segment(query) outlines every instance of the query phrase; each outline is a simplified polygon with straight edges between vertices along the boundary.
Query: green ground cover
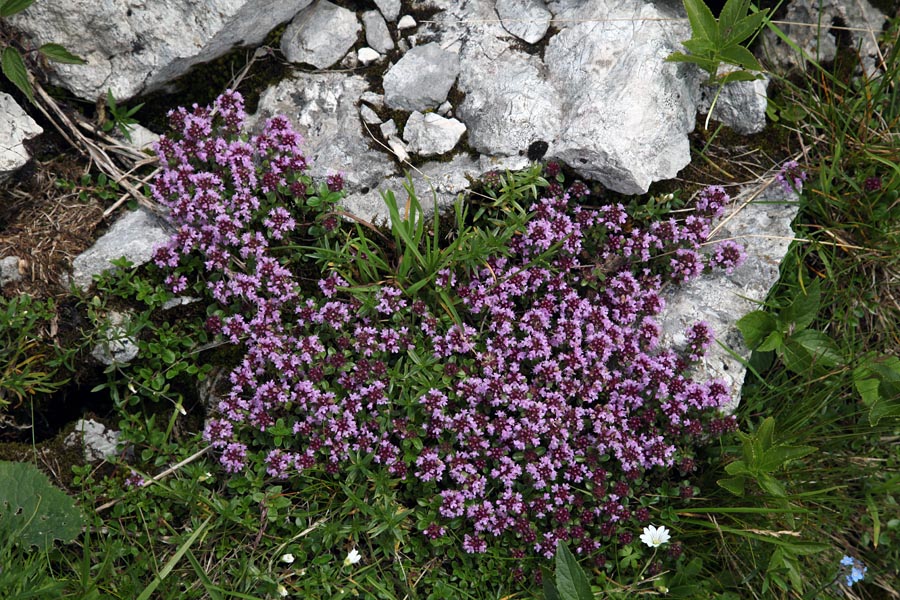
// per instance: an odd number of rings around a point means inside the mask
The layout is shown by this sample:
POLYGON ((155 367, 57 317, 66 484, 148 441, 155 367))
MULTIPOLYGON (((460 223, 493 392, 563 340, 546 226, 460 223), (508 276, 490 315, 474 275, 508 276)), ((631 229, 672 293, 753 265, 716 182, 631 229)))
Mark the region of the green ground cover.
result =
MULTIPOLYGON (((72 534, 69 511, 41 478, 30 473, 38 503, 27 503, 0 487, 0 597, 5 598, 395 598, 517 598, 554 597, 541 580, 554 580, 561 598, 578 598, 581 569, 596 598, 628 598, 653 595, 687 598, 898 598, 900 554, 900 476, 898 320, 900 288, 900 109, 898 48, 884 43, 883 75, 855 78, 851 51, 833 66, 811 64, 806 75, 774 76, 781 121, 771 124, 804 151, 797 159, 806 173, 793 244, 781 268, 781 279, 764 305, 740 323, 754 353, 732 433, 714 411, 695 416, 706 432, 714 422, 720 435, 699 435, 678 442, 679 469, 648 469, 634 477, 608 466, 611 488, 633 515, 596 533, 601 546, 549 561, 522 545, 524 530, 478 539, 467 515, 440 520, 436 481, 387 468, 369 453, 348 448, 339 468, 319 461, 300 473, 282 477, 269 449, 286 455, 299 449, 285 421, 240 430, 227 440, 250 452, 230 463, 220 460, 232 447, 209 448, 202 422, 222 409, 200 405, 198 380, 223 397, 231 385, 216 367, 237 367, 249 343, 227 344, 222 327, 246 305, 210 299, 204 282, 213 280, 196 254, 179 263, 188 291, 207 301, 181 308, 174 318, 159 311, 178 281, 161 268, 121 269, 97 281, 97 293, 77 299, 87 332, 114 308, 136 309, 126 334, 139 339, 140 359, 108 368, 89 388, 110 398, 124 443, 121 458, 99 466, 76 465, 53 479, 74 497, 84 516, 83 532, 72 534), (670 538, 657 546, 640 540, 643 527, 666 526, 670 538), (21 536, 36 523, 56 533, 32 543, 21 536), (445 535, 424 535, 432 527, 449 529, 445 535), (484 552, 464 549, 485 540, 484 552)), ((380 229, 333 218, 338 186, 299 177, 262 196, 267 211, 286 201, 297 229, 269 242, 305 291, 324 302, 318 278, 330 270, 348 284, 337 294, 376 324, 387 323, 423 343, 426 328, 437 328, 450 346, 454 326, 485 345, 487 321, 451 290, 447 277, 477 277, 486 264, 503 280, 500 256, 541 274, 564 271, 565 242, 527 246, 536 237, 534 201, 564 188, 588 210, 607 203, 552 165, 540 164, 518 174, 497 174, 478 186, 466 206, 434 223, 421 217, 412 190, 394 190, 394 227, 380 229), (384 289, 401 290, 411 309, 378 310, 395 297, 384 289)), ((3 300, 0 407, 40 406, 55 389, 80 376, 77 366, 97 340, 70 336, 64 352, 45 341, 57 304, 3 300)), ((398 463, 425 471, 416 459, 429 439, 407 433, 428 424, 415 408, 418 395, 472 376, 475 364, 447 351, 445 365, 418 348, 382 358, 396 410, 387 422, 361 417, 357 424, 394 429, 398 463)), ((633 199, 626 225, 631 232, 650 225, 642 219, 672 216, 671 208, 690 207, 690 192, 672 199, 656 195, 653 210, 637 210, 647 199, 633 199)), ((616 265, 595 263, 576 288, 588 298, 601 297, 616 265)), ((584 234, 583 249, 600 250, 616 234, 608 224, 584 234)), ((573 513, 602 483, 580 484, 562 508, 573 513)), ((674 245, 646 265, 669 278, 674 245)), ((350 354, 339 336, 322 328, 321 341, 350 354)), ((321 383, 342 371, 323 359, 321 383)), ((46 468, 43 451, 34 444, 25 454, 46 468)), ((896 40, 900 21, 894 20, 882 39, 896 40)), ((253 263, 249 255, 227 263, 237 270, 253 263)), ((357 414, 381 414, 377 400, 357 414)), ((527 310, 525 294, 512 304, 527 310)))

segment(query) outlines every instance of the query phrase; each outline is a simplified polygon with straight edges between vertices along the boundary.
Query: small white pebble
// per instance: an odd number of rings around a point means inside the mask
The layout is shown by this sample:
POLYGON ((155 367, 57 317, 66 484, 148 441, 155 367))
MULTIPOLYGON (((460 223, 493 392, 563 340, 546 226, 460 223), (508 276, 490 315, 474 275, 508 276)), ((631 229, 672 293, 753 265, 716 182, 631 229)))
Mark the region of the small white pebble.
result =
POLYGON ((397 28, 401 30, 406 29, 413 28, 417 26, 415 19, 410 15, 404 15, 397 24, 397 28))
POLYGON ((381 56, 378 52, 371 48, 367 47, 363 47, 358 50, 357 55, 358 60, 363 64, 366 65, 378 60, 381 56))
POLYGON ((383 138, 388 139, 393 136, 396 136, 398 132, 398 129, 393 119, 389 119, 380 125, 380 128, 383 138))
POLYGON ((409 159, 409 155, 406 149, 406 145, 399 139, 395 136, 391 136, 387 141, 389 147, 401 162, 405 161, 409 159))
POLYGON ((369 125, 380 125, 381 120, 377 113, 366 105, 362 105, 360 108, 360 115, 364 122, 369 125))
POLYGON ((447 116, 453 108, 449 101, 446 101, 440 105, 437 110, 437 113, 442 116, 447 116))

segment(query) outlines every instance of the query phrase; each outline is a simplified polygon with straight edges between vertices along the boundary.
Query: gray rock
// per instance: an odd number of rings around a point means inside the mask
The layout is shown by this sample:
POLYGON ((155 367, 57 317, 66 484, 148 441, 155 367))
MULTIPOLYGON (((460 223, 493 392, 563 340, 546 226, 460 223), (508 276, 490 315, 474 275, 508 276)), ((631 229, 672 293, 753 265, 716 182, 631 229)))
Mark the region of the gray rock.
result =
POLYGON ((119 100, 158 89, 186 72, 193 66, 221 56, 237 45, 257 45, 276 26, 289 20, 311 0, 180 0, 132 1, 60 0, 49 2, 36 2, 23 12, 10 18, 12 25, 23 31, 35 46, 51 42, 63 45, 71 52, 87 60, 87 65, 52 64, 54 82, 62 85, 78 96, 92 101, 105 96, 107 89, 119 100))
POLYGON ((459 55, 444 50, 436 43, 428 43, 409 50, 384 76, 383 81, 385 103, 391 108, 411 111, 433 109, 444 102, 460 70, 459 55))
POLYGON ((382 136, 386 139, 397 135, 398 129, 393 119, 389 119, 380 125, 380 129, 382 136))
POLYGON ((513 35, 530 44, 535 44, 543 38, 549 28, 552 17, 543 0, 496 0, 496 9, 504 28, 513 35))
POLYGON ((408 144, 408 151, 423 156, 443 154, 452 150, 466 131, 466 126, 456 119, 447 119, 435 113, 423 114, 417 111, 410 115, 404 128, 403 138, 408 144))
POLYGON ((742 82, 733 82, 725 86, 716 98, 717 88, 705 85, 701 87, 701 95, 697 110, 702 114, 707 114, 714 99, 716 104, 712 107, 711 118, 724 124, 739 134, 746 135, 758 133, 765 129, 766 123, 767 93, 768 77, 758 80, 742 82))
POLYGON ((126 364, 135 358, 140 353, 134 339, 128 332, 131 316, 127 314, 111 311, 106 316, 106 322, 99 327, 98 335, 100 340, 93 348, 91 354, 97 361, 104 365, 109 366, 116 364, 126 364))
POLYGON ((381 120, 377 113, 366 105, 362 105, 360 108, 360 115, 363 121, 364 122, 370 125, 380 125, 381 120))
POLYGON ((386 20, 390 22, 395 22, 399 15, 401 8, 401 0, 374 0, 374 2, 386 20))
POLYGON ((503 38, 506 34, 498 25, 492 29, 493 35, 486 33, 479 44, 466 44, 462 54, 459 87, 466 97, 456 110, 456 116, 467 125, 469 145, 481 153, 491 155, 516 155, 537 140, 551 142, 558 136, 562 126, 563 101, 556 89, 546 78, 544 67, 539 57, 509 49, 503 38))
POLYGON ((158 141, 160 136, 152 131, 138 124, 130 125, 129 131, 130 139, 130 144, 135 148, 142 151, 153 152, 153 145, 158 141))
POLYGON ((350 191, 374 188, 386 177, 395 173, 393 161, 386 155, 369 147, 371 139, 364 131, 359 118, 359 100, 368 85, 362 77, 340 73, 321 73, 317 74, 297 73, 267 90, 261 95, 258 112, 249 120, 251 125, 276 114, 283 114, 289 117, 305 142, 305 151, 310 165, 309 174, 314 178, 322 180, 328 175, 338 172, 344 172, 346 188, 350 191))
POLYGON ((448 101, 446 101, 440 105, 436 112, 442 116, 447 116, 452 110, 452 104, 448 101))
POLYGON ((0 287, 6 286, 6 284, 18 281, 22 279, 22 274, 20 270, 20 259, 15 256, 7 256, 0 260, 0 287))
MULTIPOLYGON (((839 22, 849 29, 842 32, 850 37, 848 44, 855 52, 858 48, 865 73, 870 77, 877 73, 880 62, 879 50, 876 41, 877 33, 881 31, 887 17, 867 0, 791 0, 787 6, 787 11, 779 28, 810 58, 820 63, 833 61, 837 51, 836 32, 830 26, 839 22), (821 29, 805 25, 822 23, 821 29)), ((762 52, 768 62, 783 70, 794 68, 805 69, 806 60, 776 35, 767 29, 762 34, 762 52)))
POLYGON ((414 18, 410 15, 404 15, 399 21, 397 25, 398 30, 410 29, 416 27, 417 23, 414 18))
POLYGON ((194 303, 200 301, 201 299, 196 297, 188 296, 179 296, 170 299, 163 303, 160 310, 166 311, 177 307, 194 303))
POLYGON ((666 20, 670 17, 652 5, 640 3, 610 12, 606 22, 580 22, 562 31, 551 39, 545 51, 544 61, 552 82, 561 97, 563 122, 551 144, 547 155, 563 160, 582 176, 600 181, 607 188, 626 194, 645 193, 652 182, 673 177, 691 161, 687 135, 695 126, 697 81, 689 76, 689 66, 665 62, 665 58, 679 46, 679 41, 690 37, 686 23, 666 20))
POLYGON ((383 54, 387 53, 394 49, 395 45, 384 18, 378 11, 373 10, 362 13, 362 19, 367 43, 375 50, 383 54))
POLYGON ((313 4, 297 14, 285 31, 281 40, 281 49, 288 61, 298 63, 306 63, 322 69, 332 66, 344 57, 357 40, 361 27, 355 13, 324 0, 316 0, 313 4))
POLYGON ((92 419, 79 419, 75 424, 75 430, 67 436, 64 442, 66 446, 73 447, 82 446, 86 462, 98 462, 114 457, 118 454, 117 448, 120 438, 120 432, 107 428, 102 424, 92 419))
POLYGON ((30 157, 23 144, 24 140, 33 138, 43 132, 42 128, 20 107, 10 95, 0 92, 0 181, 2 181, 27 163, 30 157))
POLYGON ((697 370, 698 380, 723 379, 729 387, 734 401, 729 411, 736 409, 746 369, 728 350, 746 360, 751 356, 735 323, 748 312, 759 309, 757 302, 763 302, 779 276, 779 265, 787 250, 793 235, 790 224, 797 212, 796 196, 788 199, 776 183, 750 202, 746 203, 757 190, 747 188, 735 200, 721 228, 712 239, 733 239, 743 245, 748 256, 746 261, 729 276, 721 272, 705 275, 685 285, 677 287, 666 299, 667 306, 658 318, 663 333, 662 342, 676 346, 683 346, 686 340, 683 332, 693 323, 704 320, 714 329, 717 341, 725 345, 728 351, 715 343, 710 347, 704 360, 697 370))
POLYGON ((71 282, 84 292, 90 287, 94 275, 101 273, 113 267, 110 261, 125 257, 137 266, 149 261, 155 248, 165 243, 169 240, 171 230, 167 224, 148 211, 141 209, 123 214, 95 244, 73 260, 71 282))
POLYGON ((374 93, 375 92, 367 91, 360 94, 360 100, 373 107, 378 108, 382 108, 384 105, 384 99, 383 95, 374 93))

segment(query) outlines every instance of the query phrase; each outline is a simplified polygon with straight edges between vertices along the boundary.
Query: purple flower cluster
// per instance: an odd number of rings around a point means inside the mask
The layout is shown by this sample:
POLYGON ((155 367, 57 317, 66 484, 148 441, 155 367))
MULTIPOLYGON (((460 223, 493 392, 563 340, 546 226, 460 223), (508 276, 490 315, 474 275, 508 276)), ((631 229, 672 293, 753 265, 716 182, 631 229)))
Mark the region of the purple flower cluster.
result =
POLYGON ((782 187, 786 193, 796 192, 798 194, 802 193, 803 184, 808 177, 807 172, 801 169, 797 161, 792 160, 784 163, 776 176, 776 180, 782 187))
MULTIPOLYGON (((168 208, 178 232, 154 256, 157 266, 172 270, 170 286, 185 288, 187 275, 200 276, 219 308, 206 327, 246 350, 206 426, 203 439, 218 450, 222 467, 231 474, 259 464, 270 477, 282 479, 315 467, 335 475, 356 456, 369 456, 428 503, 422 533, 433 540, 445 537, 451 520, 464 524, 463 550, 483 553, 492 539, 501 538, 514 556, 553 554, 560 539, 582 553, 594 552, 650 518, 651 482, 676 465, 691 464, 693 447, 735 426, 733 420, 717 413, 730 399, 723 382, 694 382, 688 372, 713 340, 713 331, 702 322, 688 329, 688 346, 678 351, 659 347, 660 328, 655 319, 665 305, 657 291, 665 279, 688 280, 709 267, 735 268, 743 258, 739 246, 723 243, 710 258, 698 252, 729 199, 721 187, 704 190, 690 217, 639 227, 619 204, 589 209, 563 193, 539 200, 505 256, 492 256, 481 269, 457 265, 439 272, 435 284, 456 296, 460 323, 392 284, 353 288, 336 272, 324 273, 315 290, 306 289, 278 248, 308 219, 279 202, 309 189, 299 137, 282 116, 268 120, 258 135, 240 138, 244 114, 239 94, 228 92, 211 107, 174 111, 170 116, 177 135, 160 139, 158 149, 163 169, 152 186, 154 197, 168 208), (190 264, 202 264, 203 273, 189 272, 190 264)), ((343 183, 333 175, 328 186, 338 190, 343 183)))

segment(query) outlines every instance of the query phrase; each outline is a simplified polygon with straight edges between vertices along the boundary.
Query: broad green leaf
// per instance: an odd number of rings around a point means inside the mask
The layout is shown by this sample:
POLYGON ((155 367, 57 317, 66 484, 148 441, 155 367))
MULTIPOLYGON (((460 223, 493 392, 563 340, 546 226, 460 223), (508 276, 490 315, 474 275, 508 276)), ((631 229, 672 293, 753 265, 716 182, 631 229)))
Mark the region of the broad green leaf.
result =
POLYGON ((684 0, 684 4, 692 30, 692 37, 695 39, 703 39, 714 41, 718 39, 718 25, 713 14, 703 0, 684 0))
POLYGON ((800 345, 808 351, 817 365, 828 367, 834 367, 844 363, 844 358, 834 341, 826 334, 820 331, 807 329, 794 334, 790 339, 800 345))
POLYGON ((32 87, 28 78, 27 70, 20 54, 16 48, 8 47, 3 50, 2 57, 0 57, 0 66, 5 77, 24 93, 33 104, 35 101, 32 87))
POLYGON ((771 332, 771 333, 755 350, 759 352, 767 352, 778 349, 783 343, 783 336, 781 332, 776 330, 771 332))
POLYGON ((560 600, 559 594, 553 582, 552 573, 545 567, 541 567, 542 575, 542 585, 544 593, 544 600, 560 600))
POLYGON ((721 479, 717 481, 717 484, 728 491, 737 496, 744 496, 744 491, 746 478, 742 475, 737 477, 721 479))
POLYGON ((792 460, 801 458, 815 452, 817 448, 810 446, 799 446, 777 445, 766 450, 760 462, 759 468, 763 471, 768 472, 772 472, 784 466, 792 460))
POLYGON ((801 345, 789 337, 783 345, 776 349, 776 351, 788 370, 800 374, 807 372, 813 366, 813 358, 807 350, 801 345))
POLYGON ((592 600, 593 596, 584 571, 566 545, 560 541, 557 546, 556 559, 556 580, 557 588, 561 600, 592 600))
POLYGON ((806 329, 812 322, 819 311, 821 299, 821 289, 820 280, 816 279, 811 284, 807 286, 807 293, 798 295, 787 308, 781 311, 779 318, 783 328, 789 330, 793 333, 806 329))
POLYGON ((762 489, 771 495, 778 498, 782 498, 786 496, 786 492, 781 484, 772 476, 761 472, 757 478, 757 481, 762 489))
POLYGON ((736 45, 731 47, 721 48, 720 53, 721 59, 735 65, 738 65, 746 69, 757 71, 762 71, 763 69, 751 52, 742 46, 736 45))
POLYGON ((865 378, 857 377, 856 371, 854 374, 854 384, 863 401, 864 404, 870 407, 874 405, 879 399, 879 394, 880 380, 874 377, 865 378))
POLYGON ((726 465, 725 470, 728 474, 734 475, 749 474, 750 472, 747 466, 747 463, 743 460, 738 460, 733 462, 726 465))
POLYGON ((756 350, 761 343, 773 332, 776 326, 775 318, 763 311, 754 311, 749 313, 737 321, 736 325, 742 334, 747 345, 752 350, 756 350))
POLYGON ((0 17, 7 17, 22 11, 29 7, 35 0, 7 0, 4 2, 0 0, 0 17))
POLYGON ((27 549, 34 545, 42 553, 47 551, 56 539, 68 543, 80 534, 83 522, 82 516, 71 497, 51 484, 47 476, 30 463, 0 461, 0 530, 14 534, 14 539, 27 549))
POLYGON ((86 64, 85 60, 71 53, 59 44, 49 43, 41 46, 38 50, 49 59, 56 62, 71 64, 86 64))

